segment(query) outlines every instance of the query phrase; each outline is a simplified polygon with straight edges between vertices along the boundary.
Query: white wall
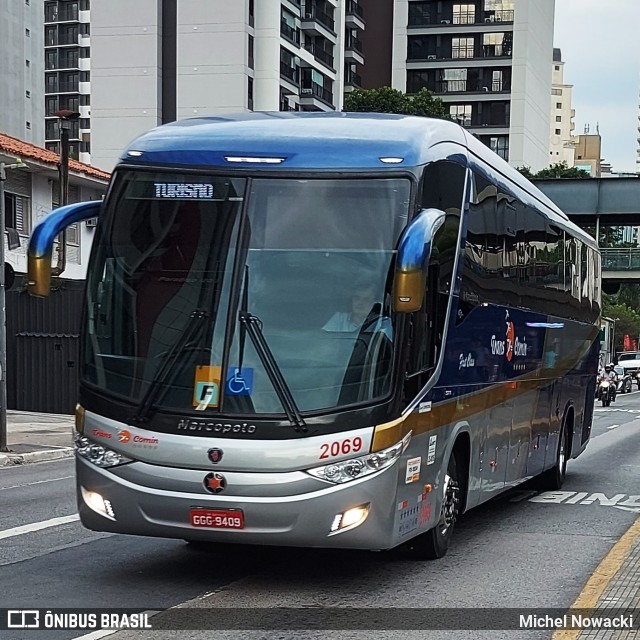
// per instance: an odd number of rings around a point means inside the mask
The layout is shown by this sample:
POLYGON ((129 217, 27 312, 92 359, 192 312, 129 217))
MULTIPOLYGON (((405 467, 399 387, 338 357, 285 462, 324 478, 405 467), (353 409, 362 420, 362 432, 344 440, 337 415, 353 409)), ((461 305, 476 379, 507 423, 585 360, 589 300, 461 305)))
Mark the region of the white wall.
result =
MULTIPOLYGON (((248 11, 248 2, 230 2, 226 0, 179 0, 177 17, 178 25, 177 48, 178 74, 177 94, 178 98, 177 113, 178 120, 196 115, 208 115, 217 111, 242 111, 247 109, 248 11)), ((263 4, 271 5, 275 0, 258 0, 256 10, 263 4)))
POLYGON ((44 0, 31 0, 28 5, 22 0, 4 0, 1 5, 0 36, 0 131, 24 141, 44 147, 44 0), (26 91, 30 92, 30 98, 26 98, 26 91), (28 28, 29 36, 25 35, 28 28))
POLYGON ((512 80, 510 143, 509 163, 513 166, 528 166, 535 172, 547 167, 549 163, 549 96, 551 92, 554 18, 555 0, 537 0, 533 2, 526 0, 517 0, 514 21, 514 38, 512 80))
POLYGON ((160 18, 158 0, 94 0, 91 11, 92 29, 91 41, 92 93, 92 117, 91 121, 92 139, 92 165, 110 171, 128 143, 142 133, 160 124, 161 110, 159 90, 160 18))

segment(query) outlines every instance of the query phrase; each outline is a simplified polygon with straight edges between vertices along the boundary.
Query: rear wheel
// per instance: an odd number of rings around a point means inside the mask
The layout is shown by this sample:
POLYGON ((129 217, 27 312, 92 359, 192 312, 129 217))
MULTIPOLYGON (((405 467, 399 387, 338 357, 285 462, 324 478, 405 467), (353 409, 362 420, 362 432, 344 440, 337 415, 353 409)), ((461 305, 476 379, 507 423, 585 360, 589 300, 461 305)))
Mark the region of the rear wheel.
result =
POLYGON ((435 559, 443 557, 447 553, 453 534, 454 527, 460 508, 460 483, 459 466, 453 452, 447 467, 447 472, 444 479, 442 491, 442 505, 438 522, 432 529, 407 542, 405 548, 409 556, 418 559, 435 559))

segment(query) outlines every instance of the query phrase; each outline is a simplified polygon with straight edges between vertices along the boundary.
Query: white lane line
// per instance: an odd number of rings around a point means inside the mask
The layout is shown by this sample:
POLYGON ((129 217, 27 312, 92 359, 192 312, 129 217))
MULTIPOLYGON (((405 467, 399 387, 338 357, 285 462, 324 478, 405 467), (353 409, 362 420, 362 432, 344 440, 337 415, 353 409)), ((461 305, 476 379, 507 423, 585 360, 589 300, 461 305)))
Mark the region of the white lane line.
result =
POLYGON ((54 482, 74 478, 74 474, 69 476, 65 476, 63 477, 44 480, 21 484, 4 487, 0 487, 0 491, 5 490, 20 488, 49 482, 54 482))
POLYGON ((47 520, 0 531, 0 540, 52 527, 77 521, 79 520, 79 514, 74 514, 72 515, 60 517, 47 520))
POLYGON ((619 424, 616 424, 612 425, 606 428, 609 430, 614 429, 620 426, 619 424))

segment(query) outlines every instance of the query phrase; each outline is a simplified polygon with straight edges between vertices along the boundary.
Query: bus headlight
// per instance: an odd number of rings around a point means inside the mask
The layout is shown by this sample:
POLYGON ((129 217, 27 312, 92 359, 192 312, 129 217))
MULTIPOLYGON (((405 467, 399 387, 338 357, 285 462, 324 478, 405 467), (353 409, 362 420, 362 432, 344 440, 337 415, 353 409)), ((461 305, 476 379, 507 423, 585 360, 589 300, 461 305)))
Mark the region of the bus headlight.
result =
POLYGON ((407 447, 411 438, 411 431, 402 440, 391 447, 377 452, 354 458, 306 470, 310 475, 329 482, 337 484, 348 482, 374 473, 393 465, 407 447))
POLYGON ((129 463, 134 461, 120 453, 94 442, 83 436, 76 434, 75 441, 75 450, 77 455, 87 460, 98 467, 107 468, 129 463))

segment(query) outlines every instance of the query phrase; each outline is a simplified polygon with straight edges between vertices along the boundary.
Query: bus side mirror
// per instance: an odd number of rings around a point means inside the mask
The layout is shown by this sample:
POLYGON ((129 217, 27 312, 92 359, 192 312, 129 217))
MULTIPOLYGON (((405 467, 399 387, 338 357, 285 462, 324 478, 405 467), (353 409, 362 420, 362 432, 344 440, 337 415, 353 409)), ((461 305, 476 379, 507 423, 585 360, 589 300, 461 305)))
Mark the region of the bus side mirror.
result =
POLYGON ((49 296, 51 277, 53 248, 56 237, 71 224, 94 217, 98 216, 102 202, 98 200, 67 205, 54 210, 41 221, 34 229, 29 241, 28 252, 28 292, 32 295, 44 297, 49 296))
POLYGON ((400 238, 393 286, 393 303, 395 311, 401 313, 411 313, 417 311, 422 307, 426 286, 427 271, 432 248, 433 237, 445 220, 445 212, 440 209, 423 209, 411 222, 406 228, 400 238))

